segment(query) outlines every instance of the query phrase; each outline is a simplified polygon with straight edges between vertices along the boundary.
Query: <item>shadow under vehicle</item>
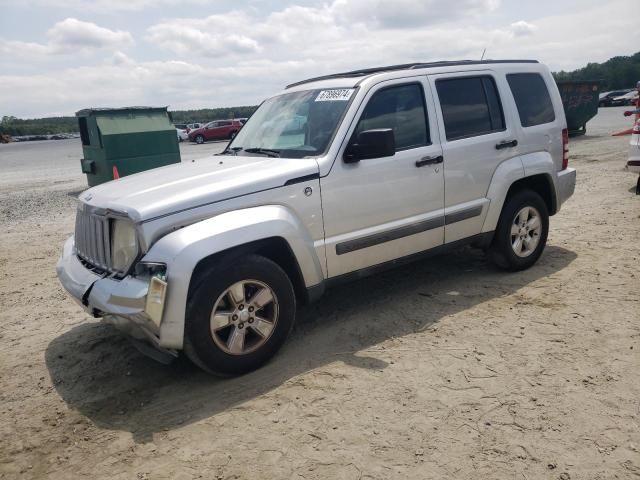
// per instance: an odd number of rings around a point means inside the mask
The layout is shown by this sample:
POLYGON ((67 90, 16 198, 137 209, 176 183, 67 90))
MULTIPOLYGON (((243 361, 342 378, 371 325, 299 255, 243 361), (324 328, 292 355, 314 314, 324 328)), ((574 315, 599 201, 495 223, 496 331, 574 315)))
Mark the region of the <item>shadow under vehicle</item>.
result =
POLYGON ((293 378, 336 361, 341 361, 358 368, 381 370, 387 367, 386 361, 368 356, 365 351, 390 339, 427 331, 445 317, 468 310, 493 298, 509 295, 530 284, 564 269, 576 258, 575 252, 556 246, 548 246, 538 264, 531 269, 507 275, 491 267, 479 250, 466 247, 455 254, 437 256, 388 271, 380 275, 345 284, 328 292, 325 302, 312 304, 300 310, 296 331, 281 353, 261 369, 239 377, 225 379, 210 376, 181 358, 170 365, 163 365, 143 355, 110 325, 94 322, 78 325, 53 340, 48 346, 45 357, 53 385, 65 402, 101 428, 131 432, 137 442, 152 441, 154 433, 174 429, 212 416, 267 393, 293 378), (462 293, 454 297, 446 294, 453 290, 462 293))

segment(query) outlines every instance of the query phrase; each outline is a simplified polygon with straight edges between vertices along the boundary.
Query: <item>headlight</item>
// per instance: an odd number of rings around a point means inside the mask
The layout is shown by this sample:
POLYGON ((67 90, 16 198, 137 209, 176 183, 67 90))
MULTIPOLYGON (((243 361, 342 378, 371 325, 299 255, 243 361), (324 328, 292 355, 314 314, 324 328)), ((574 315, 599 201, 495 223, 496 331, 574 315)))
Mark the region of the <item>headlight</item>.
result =
POLYGON ((111 264, 113 269, 122 273, 126 273, 136 259, 138 252, 138 247, 136 233, 134 225, 129 220, 112 220, 111 251, 111 264))

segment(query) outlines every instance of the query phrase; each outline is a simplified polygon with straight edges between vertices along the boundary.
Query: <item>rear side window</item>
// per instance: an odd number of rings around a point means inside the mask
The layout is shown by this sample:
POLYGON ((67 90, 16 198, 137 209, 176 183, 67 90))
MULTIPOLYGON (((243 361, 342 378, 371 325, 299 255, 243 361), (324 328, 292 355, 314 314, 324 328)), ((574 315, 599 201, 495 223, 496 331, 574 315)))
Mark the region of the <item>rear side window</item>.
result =
POLYGON ((505 130, 505 124, 503 111, 495 83, 492 77, 487 76, 436 80, 436 85, 444 122, 447 140, 453 140, 482 135, 505 130))
POLYGON ((519 114, 522 127, 528 127, 553 122, 555 119, 555 113, 547 87, 542 76, 536 73, 521 73, 517 74, 508 74, 507 79, 515 100, 519 114))
POLYGON ((410 84, 385 88, 375 93, 368 102, 356 128, 355 135, 366 130, 385 128, 391 128, 394 132, 396 147, 397 151, 426 145, 430 144, 430 140, 426 114, 423 87, 419 84, 410 84))

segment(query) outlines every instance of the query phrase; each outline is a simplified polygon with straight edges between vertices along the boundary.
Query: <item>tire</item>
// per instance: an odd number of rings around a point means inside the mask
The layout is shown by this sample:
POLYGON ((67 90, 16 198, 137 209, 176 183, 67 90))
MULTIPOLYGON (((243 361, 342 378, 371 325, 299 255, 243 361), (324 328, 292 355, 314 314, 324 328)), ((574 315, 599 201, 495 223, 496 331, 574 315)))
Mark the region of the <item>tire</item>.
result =
POLYGON ((282 346, 292 330, 295 321, 296 303, 294 290, 289 278, 279 265, 264 257, 252 254, 225 258, 218 262, 199 278, 188 302, 184 346, 185 354, 198 366, 212 374, 223 376, 239 375, 257 369, 269 360, 282 346), (241 288, 236 286, 244 282, 241 288), (214 309, 218 314, 213 316, 214 309))
POLYGON ((228 140, 233 140, 235 137, 237 133, 238 132, 234 131, 230 133, 228 138, 230 139, 228 140))
POLYGON ((547 207, 540 195, 531 190, 522 190, 508 197, 503 208, 489 251, 489 257, 496 266, 509 271, 519 271, 529 268, 538 260, 546 244, 549 226, 549 217, 547 207), (535 224, 534 218, 538 219, 538 229, 534 228, 535 224), (524 220, 527 225, 522 227, 524 220))
POLYGON ((195 142, 198 144, 203 144, 204 142, 204 137, 201 135, 197 135, 195 138, 195 142))

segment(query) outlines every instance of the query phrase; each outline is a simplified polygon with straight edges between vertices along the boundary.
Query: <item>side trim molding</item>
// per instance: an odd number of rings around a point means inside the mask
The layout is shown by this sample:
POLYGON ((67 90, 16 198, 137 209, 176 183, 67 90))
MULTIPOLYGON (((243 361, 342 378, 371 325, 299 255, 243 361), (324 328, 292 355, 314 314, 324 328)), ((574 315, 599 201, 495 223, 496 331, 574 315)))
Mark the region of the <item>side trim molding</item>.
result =
MULTIPOLYGON (((423 251, 375 265, 329 278, 323 282, 327 289, 343 283, 360 279, 403 265, 441 254, 465 245, 471 245, 483 249, 489 246, 493 240, 494 232, 486 232, 445 244, 423 251)), ((319 298, 314 295, 314 299, 319 298)))
POLYGON ((445 216, 427 220, 401 227, 339 243, 335 245, 336 254, 341 255, 355 251, 402 238, 469 219, 481 215, 483 206, 475 206, 445 216))
POLYGON ((445 224, 451 224, 455 223, 475 217, 481 215, 482 211, 482 205, 478 205, 480 206, 473 207, 453 213, 445 215, 445 224))
POLYGON ((375 234, 336 244, 336 254, 340 255, 366 248, 416 234, 444 226, 444 217, 438 217, 436 218, 419 222, 409 225, 375 234))

